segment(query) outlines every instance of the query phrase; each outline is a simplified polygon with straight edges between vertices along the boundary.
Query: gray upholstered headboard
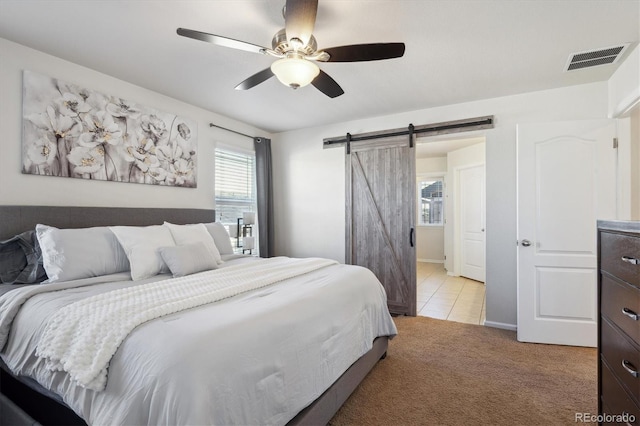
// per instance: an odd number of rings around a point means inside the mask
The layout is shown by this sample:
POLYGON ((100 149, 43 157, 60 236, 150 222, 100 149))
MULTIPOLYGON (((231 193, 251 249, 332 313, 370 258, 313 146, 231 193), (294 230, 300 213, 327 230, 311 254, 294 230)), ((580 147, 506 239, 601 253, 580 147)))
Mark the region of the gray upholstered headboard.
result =
POLYGON ((24 231, 34 229, 36 224, 40 223, 61 228, 80 228, 96 226, 113 226, 122 225, 141 226, 161 224, 165 221, 177 224, 202 223, 213 222, 215 218, 215 210, 211 209, 148 208, 98 207, 35 206, 0 206, 0 240, 6 239, 24 231))

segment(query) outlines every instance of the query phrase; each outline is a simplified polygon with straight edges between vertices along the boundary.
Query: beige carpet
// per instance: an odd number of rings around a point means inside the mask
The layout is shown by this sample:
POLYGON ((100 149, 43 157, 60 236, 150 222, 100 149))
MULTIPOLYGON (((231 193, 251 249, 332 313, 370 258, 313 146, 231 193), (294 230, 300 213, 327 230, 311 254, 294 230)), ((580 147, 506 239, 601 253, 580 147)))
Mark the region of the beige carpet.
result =
POLYGON ((422 317, 399 317, 395 319, 400 334, 391 341, 387 358, 378 363, 331 421, 332 425, 575 425, 575 412, 597 413, 597 359, 596 349, 524 343, 517 342, 515 332, 422 317))

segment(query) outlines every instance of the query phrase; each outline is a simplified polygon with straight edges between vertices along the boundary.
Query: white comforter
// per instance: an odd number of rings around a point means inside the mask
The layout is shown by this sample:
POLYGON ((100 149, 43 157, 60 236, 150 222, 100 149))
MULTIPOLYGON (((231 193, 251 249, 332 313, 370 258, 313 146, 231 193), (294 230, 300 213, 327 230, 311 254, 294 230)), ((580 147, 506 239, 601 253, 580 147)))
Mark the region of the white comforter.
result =
POLYGON ((108 363, 118 347, 134 328, 150 320, 174 313, 211 303, 257 289, 337 263, 331 260, 318 258, 298 259, 276 257, 216 270, 124 288, 92 296, 59 309, 49 321, 37 346, 36 355, 45 359, 48 370, 64 370, 83 387, 94 390, 103 390, 106 385, 108 363))
MULTIPOLYGON (((111 290, 168 278, 164 275, 138 283, 129 282, 124 274, 60 284, 25 287, 11 291, 0 298, 0 346, 4 330, 11 326, 6 343, 0 355, 14 373, 31 376, 44 386, 63 396, 66 403, 91 425, 125 425, 284 424, 320 395, 359 357, 370 349, 375 336, 395 335, 396 330, 387 310, 384 290, 370 270, 354 266, 332 265, 285 281, 202 306, 162 317, 140 325, 124 340, 111 360, 106 388, 99 392, 80 387, 63 371, 53 372, 44 368, 44 361, 35 356, 35 350, 47 322, 57 310, 78 300, 111 290), (40 287, 67 288, 63 291, 42 292, 40 287)), ((243 259, 226 263, 231 264, 247 261, 243 259)))

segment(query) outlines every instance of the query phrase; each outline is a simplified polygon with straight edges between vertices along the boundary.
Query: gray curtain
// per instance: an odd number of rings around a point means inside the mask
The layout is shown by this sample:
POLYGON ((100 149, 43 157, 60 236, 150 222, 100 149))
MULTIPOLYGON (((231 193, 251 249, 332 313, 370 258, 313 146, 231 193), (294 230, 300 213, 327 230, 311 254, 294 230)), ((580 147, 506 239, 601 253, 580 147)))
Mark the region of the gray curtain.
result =
POLYGON ((259 232, 259 252, 261 257, 271 257, 275 255, 274 251, 274 233, 273 210, 272 177, 271 146, 270 147, 271 140, 264 138, 254 138, 254 144, 256 160, 257 211, 257 216, 259 232))

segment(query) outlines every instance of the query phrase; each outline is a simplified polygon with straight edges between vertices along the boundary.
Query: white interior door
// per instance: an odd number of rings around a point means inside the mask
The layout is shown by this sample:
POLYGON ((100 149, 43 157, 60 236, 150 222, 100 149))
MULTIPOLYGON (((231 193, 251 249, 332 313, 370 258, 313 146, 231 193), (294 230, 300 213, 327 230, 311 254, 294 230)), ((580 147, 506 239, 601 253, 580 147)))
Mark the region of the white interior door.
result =
POLYGON ((485 172, 484 165, 477 165, 471 167, 460 169, 459 174, 460 207, 461 263, 461 275, 485 283, 485 172))
POLYGON ((596 220, 616 218, 616 150, 612 147, 616 124, 611 120, 545 123, 517 125, 518 255, 518 341, 585 346, 597 346, 597 281, 596 220))

